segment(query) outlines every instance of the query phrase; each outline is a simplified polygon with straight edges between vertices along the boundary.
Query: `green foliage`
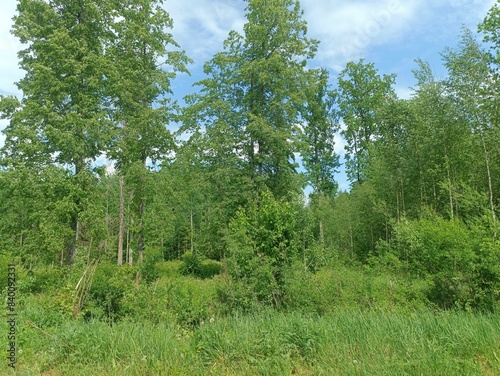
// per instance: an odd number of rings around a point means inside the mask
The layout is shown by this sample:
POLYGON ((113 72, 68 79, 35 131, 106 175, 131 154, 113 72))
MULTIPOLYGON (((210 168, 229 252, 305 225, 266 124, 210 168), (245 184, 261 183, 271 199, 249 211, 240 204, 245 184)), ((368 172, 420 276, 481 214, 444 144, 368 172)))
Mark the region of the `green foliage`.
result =
POLYGON ((199 326, 206 322, 213 314, 211 306, 213 306, 215 298, 215 281, 208 280, 201 283, 196 278, 184 281, 180 280, 169 284, 168 289, 168 293, 169 297, 168 306, 171 311, 174 315, 177 323, 183 327, 192 328, 199 326))
MULTIPOLYGON (((497 315, 473 315, 462 313, 445 313, 437 314, 427 311, 419 311, 412 314, 365 312, 349 309, 324 317, 294 313, 264 312, 260 314, 210 320, 189 332, 171 322, 152 323, 145 321, 123 321, 110 326, 95 320, 87 322, 59 318, 56 324, 42 326, 44 332, 29 325, 20 324, 18 370, 19 374, 76 374, 84 376, 125 374, 135 376, 151 374, 187 374, 191 375, 212 374, 245 375, 323 374, 334 375, 357 374, 430 374, 463 375, 499 374, 500 364, 497 358, 500 321, 497 315)), ((18 318, 21 324, 34 317, 24 313, 18 318)), ((31 299, 27 307, 32 313, 39 304, 31 299)), ((7 364, 3 362, 0 366, 0 373, 8 374, 7 364)), ((0 330, 6 332, 7 324, 2 320, 0 330)))
POLYGON ((199 275, 201 271, 201 265, 202 261, 199 255, 196 254, 191 252, 186 252, 182 257, 183 262, 180 269, 181 274, 186 275, 190 274, 195 275, 199 275))
POLYGON ((137 275, 137 271, 127 265, 118 268, 113 264, 109 262, 101 262, 97 267, 89 293, 89 303, 83 310, 94 316, 102 315, 103 318, 110 322, 116 321, 124 315, 121 302, 126 293, 133 288, 134 282, 137 275))
POLYGON ((313 242, 307 246, 309 247, 303 249, 303 258, 302 267, 313 273, 328 265, 331 265, 337 261, 338 261, 336 257, 335 252, 316 242, 313 242))
POLYGON ((347 141, 346 150, 346 170, 351 183, 364 181, 366 174, 365 170, 370 164, 370 150, 374 137, 378 134, 380 121, 378 113, 388 99, 395 96, 392 87, 395 81, 395 75, 385 75, 381 77, 373 63, 365 63, 362 58, 358 63, 349 62, 346 67, 340 74, 338 80, 338 94, 339 113, 347 127, 341 132, 347 141))
POLYGON ((416 85, 411 99, 398 99, 393 90, 395 75, 380 75, 372 63, 350 62, 339 75, 337 91, 330 88, 326 70, 307 67, 319 44, 309 38, 298 0, 246 0, 246 19, 242 34, 231 31, 221 51, 205 64, 206 79, 200 82, 201 93, 190 95, 181 119, 179 105, 171 99, 172 80, 190 61, 168 32, 174 22, 156 0, 103 1, 19 0, 13 33, 25 44, 18 58, 26 74, 18 84, 24 98, 0 96, 0 118, 8 121, 0 163, 0 268, 15 260, 17 277, 21 374, 385 374, 498 374, 500 271, 498 208, 500 173, 498 82, 500 2, 493 7, 480 27, 492 49, 489 53, 464 29, 457 49, 447 48, 442 55, 448 78, 437 80, 429 64, 417 58, 416 85), (137 267, 113 265, 119 230, 119 176, 125 177, 125 243, 143 263, 137 267), (346 170, 352 185, 349 192, 338 192, 334 174, 339 162, 334 143, 341 119, 345 126, 346 170), (97 257, 101 259, 80 316, 74 318, 75 290, 87 262, 97 257), (118 174, 106 175, 104 167, 90 168, 101 154, 116 161, 118 174), (177 122, 192 133, 188 141, 178 143, 168 129, 177 122), (298 199, 307 179, 313 190, 306 204, 298 199), (296 154, 300 153, 306 173, 297 173, 296 154), (160 172, 148 167, 148 161, 161 164, 160 172))
POLYGON ((212 307, 215 302, 215 281, 211 280, 202 281, 192 278, 185 277, 173 279, 162 278, 149 285, 141 284, 135 285, 125 292, 120 303, 120 312, 123 320, 133 321, 140 319, 148 322, 159 323, 167 321, 173 321, 180 326, 187 329, 191 329, 201 325, 214 315, 212 307))
MULTIPOLYGON (((308 59, 313 58, 317 49, 318 41, 306 38, 307 23, 303 20, 299 2, 292 0, 247 0, 246 15, 247 21, 243 27, 243 35, 232 30, 224 43, 224 51, 218 53, 203 67, 208 78, 198 83, 202 86, 201 93, 189 96, 187 101, 190 107, 187 111, 187 126, 198 130, 204 125, 210 152, 206 159, 210 163, 236 172, 246 186, 250 180, 248 189, 260 191, 269 189, 277 198, 297 194, 301 184, 297 173, 294 152, 298 151, 297 138, 298 130, 296 124, 301 122, 299 108, 304 104, 308 75, 304 68, 308 59)), ((200 137, 197 132, 193 137, 200 137)))
POLYGON ((193 328, 198 326, 209 318, 210 312, 210 305, 213 304, 213 299, 215 295, 215 290, 213 286, 213 282, 199 282, 199 280, 189 279, 174 279, 174 280, 162 278, 151 285, 137 285, 126 292, 121 303, 121 311, 123 315, 123 319, 133 321, 140 319, 149 322, 158 323, 168 321, 174 321, 180 326, 186 328, 193 328))
POLYGON ((313 313, 323 315, 333 308, 330 301, 325 301, 325 297, 323 295, 325 292, 318 283, 317 278, 304 268, 304 266, 299 263, 297 263, 285 273, 286 282, 285 284, 286 292, 283 306, 287 311, 291 311, 307 313, 313 313))
POLYGON ((301 153, 303 160, 304 167, 306 171, 305 175, 312 186, 315 192, 329 196, 335 194, 338 188, 334 175, 340 165, 339 157, 335 152, 335 134, 339 129, 339 124, 337 115, 333 109, 335 95, 328 86, 328 72, 325 70, 310 70, 310 82, 306 89, 307 104, 304 106, 303 115, 306 122, 304 129, 300 137, 302 142, 301 153))
POLYGON ((277 200, 269 192, 263 192, 247 209, 240 209, 229 225, 228 242, 228 271, 233 283, 249 287, 243 288, 254 298, 246 297, 250 300, 255 300, 264 304, 281 305, 285 288, 284 272, 298 255, 299 247, 297 225, 297 212, 293 205, 283 199, 277 200))
POLYGON ((406 272, 422 276, 432 283, 427 292, 428 299, 443 308, 479 309, 491 311, 498 307, 500 274, 497 265, 497 246, 495 242, 481 240, 482 234, 469 229, 461 220, 446 220, 436 216, 414 221, 404 220, 395 226, 393 239, 390 245, 381 246, 385 251, 382 260, 390 260, 394 264, 399 264, 392 258, 395 256, 406 265, 406 272))
POLYGON ((201 268, 199 277, 204 278, 211 278, 221 273, 223 269, 223 266, 221 262, 214 260, 206 259, 208 260, 203 260, 201 264, 201 268))
POLYGON ((157 274, 161 277, 166 277, 171 278, 178 277, 180 274, 180 269, 182 265, 182 261, 178 260, 173 260, 175 261, 159 261, 155 263, 154 268, 155 272, 153 273, 157 274))
POLYGON ((161 277, 161 275, 156 267, 157 263, 161 261, 163 257, 161 250, 157 248, 152 247, 147 249, 147 255, 144 260, 141 264, 136 267, 140 275, 141 280, 147 283, 151 283, 161 277))
POLYGON ((192 275, 203 279, 207 278, 211 278, 218 274, 222 271, 222 264, 216 260, 205 259, 201 256, 197 254, 193 254, 192 252, 186 252, 182 257, 183 264, 180 267, 180 273, 184 275, 192 275))

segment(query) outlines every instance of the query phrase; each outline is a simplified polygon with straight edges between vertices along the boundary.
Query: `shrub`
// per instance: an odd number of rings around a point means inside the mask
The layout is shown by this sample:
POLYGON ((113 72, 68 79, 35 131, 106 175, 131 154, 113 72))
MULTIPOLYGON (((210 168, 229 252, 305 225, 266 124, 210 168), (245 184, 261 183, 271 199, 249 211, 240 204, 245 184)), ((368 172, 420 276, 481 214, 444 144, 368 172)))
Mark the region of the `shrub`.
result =
POLYGON ((277 200, 268 192, 264 192, 245 209, 241 208, 229 224, 228 241, 228 271, 232 282, 231 287, 236 288, 234 292, 247 292, 254 296, 244 296, 239 299, 232 293, 228 292, 222 296, 237 298, 232 302, 242 301, 257 301, 265 305, 279 306, 283 303, 285 283, 285 270, 290 267, 294 258, 298 256, 299 242, 299 232, 296 225, 298 214, 296 208, 290 203, 283 200, 277 200), (236 287, 240 284, 250 286, 250 289, 236 287))
POLYGON ((492 240, 482 241, 484 234, 478 233, 468 227, 458 219, 448 220, 436 216, 412 221, 404 220, 395 226, 393 240, 390 245, 386 244, 378 248, 384 249, 384 254, 379 257, 379 265, 388 261, 394 265, 398 265, 394 260, 390 261, 393 255, 397 256, 399 260, 406 264, 407 271, 424 278, 431 282, 426 294, 430 301, 440 307, 445 308, 475 309, 491 311, 495 309, 499 298, 500 270, 498 266, 500 259, 498 245, 492 240))
POLYGON ((182 257, 182 264, 180 268, 180 270, 181 274, 186 275, 197 275, 201 274, 201 260, 200 256, 192 252, 188 251, 182 257))
POLYGON ((183 255, 182 262, 180 269, 181 274, 186 275, 192 275, 203 279, 215 277, 214 276, 221 273, 222 269, 222 263, 217 261, 208 259, 204 260, 201 256, 188 251, 183 255))
POLYGON ((203 261, 202 260, 200 267, 200 273, 198 276, 202 278, 211 278, 221 273, 223 269, 223 266, 221 262, 213 260, 208 259, 203 261))
POLYGON ((93 308, 104 313, 106 319, 111 322, 120 319, 124 314, 121 310, 121 301, 127 291, 133 288, 137 270, 127 265, 119 267, 110 262, 102 262, 97 268, 93 278, 93 282, 89 292, 89 303, 86 307, 86 312, 93 308))
POLYGON ((156 280, 160 277, 160 273, 158 271, 155 267, 156 263, 162 260, 163 256, 161 250, 153 248, 151 249, 147 249, 146 255, 143 263, 139 266, 139 270, 142 278, 145 282, 149 283, 156 280))
POLYGON ((284 305, 287 309, 296 310, 303 312, 323 314, 328 310, 328 303, 323 297, 320 289, 311 272, 304 270, 304 266, 300 264, 297 264, 286 273, 286 279, 284 305))
POLYGON ((155 272, 160 278, 163 277, 171 277, 169 278, 178 277, 180 274, 180 270, 182 265, 182 261, 178 260, 174 260, 172 261, 160 261, 156 262, 154 266, 155 272))

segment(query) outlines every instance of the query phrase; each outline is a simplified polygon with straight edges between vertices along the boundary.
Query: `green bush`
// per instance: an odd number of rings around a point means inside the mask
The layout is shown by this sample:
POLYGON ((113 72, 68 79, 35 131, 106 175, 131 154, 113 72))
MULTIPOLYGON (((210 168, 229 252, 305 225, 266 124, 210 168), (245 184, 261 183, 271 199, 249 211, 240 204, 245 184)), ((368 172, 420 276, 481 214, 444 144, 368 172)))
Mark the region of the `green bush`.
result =
POLYGON ((95 315, 94 308, 98 312, 103 312, 106 319, 110 322, 120 319, 123 315, 121 304, 122 299, 127 292, 133 288, 137 274, 137 270, 127 265, 119 267, 110 262, 102 262, 97 267, 89 293, 89 301, 85 307, 85 311, 91 311, 92 315, 95 315))
POLYGON ((130 320, 144 320, 152 323, 173 322, 184 328, 195 328, 208 319, 210 315, 214 315, 212 308, 214 304, 216 282, 212 280, 201 280, 188 277, 183 277, 176 279, 161 278, 150 284, 135 285, 124 293, 120 302, 120 318, 130 320))
POLYGON ((395 255, 405 266, 406 272, 423 278, 430 282, 427 292, 427 297, 429 301, 442 308, 476 309, 486 311, 493 311, 498 304, 500 283, 499 248, 495 241, 489 240, 483 241, 484 234, 469 228, 460 219, 446 220, 437 216, 412 221, 404 220, 395 226, 392 243, 379 246, 384 252, 372 260, 372 264, 399 265, 394 259, 395 255))
POLYGON ((264 305, 280 306, 283 302, 285 290, 285 272, 299 255, 300 233, 297 228, 298 218, 298 212, 292 204, 282 199, 277 201, 270 192, 264 192, 245 208, 241 208, 230 222, 228 234, 228 258, 227 265, 229 275, 232 281, 230 286, 236 290, 222 295, 233 297, 232 302, 242 301, 247 302, 256 300, 264 305), (236 297, 236 292, 243 292, 252 294, 253 298, 249 296, 236 297), (239 283, 250 288, 238 287, 239 283))
POLYGON ((312 273, 306 270, 302 264, 297 264, 292 268, 290 268, 286 274, 285 294, 284 305, 288 310, 296 310, 302 312, 322 314, 326 313, 329 308, 329 302, 324 299, 323 295, 327 291, 322 291, 312 273))
POLYGON ((141 275, 141 279, 148 283, 157 280, 160 276, 160 274, 156 268, 156 264, 162 260, 163 256, 161 250, 153 248, 151 249, 147 249, 146 255, 144 258, 144 262, 139 266, 139 270, 141 275))
POLYGON ((32 273, 34 280, 30 290, 31 293, 38 293, 53 289, 57 289, 62 287, 65 282, 64 273, 64 269, 56 267, 48 266, 39 266, 34 269, 32 273))
POLYGON ((126 291, 123 296, 120 303, 120 312, 122 317, 127 319, 137 321, 147 321, 156 324, 163 322, 172 322, 174 318, 174 313, 169 310, 169 301, 172 297, 171 291, 163 279, 161 279, 151 284, 142 284, 136 285, 126 291))
POLYGON ((198 255, 192 252, 188 251, 182 257, 182 264, 180 268, 180 271, 182 275, 199 275, 201 271, 201 257, 198 255))
POLYGON ((214 276, 221 273, 222 269, 222 263, 214 260, 204 259, 200 256, 189 251, 183 255, 182 259, 182 263, 179 270, 182 275, 192 275, 203 279, 215 277, 214 276))
POLYGON ((163 277, 167 277, 172 278, 180 276, 180 270, 182 265, 182 261, 178 260, 174 260, 170 261, 160 261, 156 262, 154 266, 155 272, 160 278, 163 277))
POLYGON ((221 273, 223 269, 223 266, 221 262, 213 260, 208 259, 203 261, 202 260, 200 267, 200 273, 198 276, 202 278, 211 278, 221 273))

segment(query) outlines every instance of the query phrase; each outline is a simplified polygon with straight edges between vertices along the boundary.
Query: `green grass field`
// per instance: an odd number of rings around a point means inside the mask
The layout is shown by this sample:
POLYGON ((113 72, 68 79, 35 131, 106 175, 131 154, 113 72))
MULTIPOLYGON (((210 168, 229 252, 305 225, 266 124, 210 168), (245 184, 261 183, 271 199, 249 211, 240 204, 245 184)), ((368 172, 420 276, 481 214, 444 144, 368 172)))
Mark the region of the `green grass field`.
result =
MULTIPOLYGON (((100 285, 106 275, 96 275, 94 302, 89 299, 88 308, 98 312, 101 288, 108 293, 108 307, 100 310, 102 316, 71 318, 71 289, 59 287, 50 291, 22 292, 30 288, 20 275, 20 290, 17 297, 17 367, 15 372, 7 366, 6 355, 1 358, 0 375, 269 375, 500 375, 500 315, 475 313, 456 310, 443 311, 425 305, 417 298, 420 285, 350 267, 329 268, 316 274, 309 285, 298 280, 289 289, 296 306, 280 309, 263 308, 244 314, 217 305, 217 286, 224 281, 219 277, 203 280, 178 274, 175 264, 164 263, 160 278, 149 283, 123 282, 126 271, 110 276, 108 284, 100 285), (388 289, 388 278, 394 281, 388 289)), ((6 320, 0 322, 1 345, 7 355, 6 335, 8 331, 6 320)), ((47 271, 39 271, 34 273, 36 282, 53 275, 47 271)), ((51 284, 66 284, 68 280, 58 279, 51 284)))
MULTIPOLYGON (((43 331, 19 319, 18 375, 290 375, 294 374, 321 375, 498 375, 500 371, 500 317, 472 315, 463 313, 443 313, 419 312, 411 315, 343 311, 327 317, 315 317, 292 313, 263 312, 256 315, 212 320, 189 332, 170 323, 150 324, 124 321, 111 326, 99 321, 84 322, 68 320, 43 331)), ((10 374, 4 362, 0 373, 10 374)))

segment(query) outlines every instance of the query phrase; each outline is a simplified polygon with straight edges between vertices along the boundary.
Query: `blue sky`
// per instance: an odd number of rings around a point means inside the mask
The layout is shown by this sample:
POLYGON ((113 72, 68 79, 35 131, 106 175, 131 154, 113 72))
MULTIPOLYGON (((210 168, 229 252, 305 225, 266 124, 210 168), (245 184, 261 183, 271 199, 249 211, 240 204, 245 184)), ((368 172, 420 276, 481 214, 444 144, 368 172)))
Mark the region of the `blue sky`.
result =
MULTIPOLYGON (((396 91, 401 98, 409 98, 414 81, 411 71, 416 67, 414 59, 419 58, 428 61, 438 78, 443 78, 445 74, 441 64, 439 53, 447 46, 452 47, 456 46, 461 27, 465 26, 475 31, 478 23, 482 21, 496 0, 302 0, 301 3, 309 30, 308 36, 322 41, 316 58, 310 63, 311 67, 324 67, 329 70, 332 83, 348 61, 364 58, 369 62, 373 62, 382 74, 397 73, 396 91)), ((196 89, 191 85, 203 77, 203 64, 222 48, 222 44, 230 30, 241 31, 245 22, 244 13, 245 4, 240 0, 165 0, 164 6, 174 21, 173 36, 194 62, 190 67, 191 76, 181 75, 173 83, 174 95, 179 99, 196 89)), ((16 8, 16 0, 1 0, 0 9, 0 94, 22 95, 13 84, 24 75, 18 68, 16 53, 23 46, 9 33, 16 8)), ((342 190, 348 187, 344 173, 337 176, 342 190)), ((343 154, 343 140, 337 137, 337 152, 343 154)), ((0 121, 0 130, 6 126, 6 121, 0 121)), ((0 146, 4 139, 2 134, 0 141, 0 146)))

